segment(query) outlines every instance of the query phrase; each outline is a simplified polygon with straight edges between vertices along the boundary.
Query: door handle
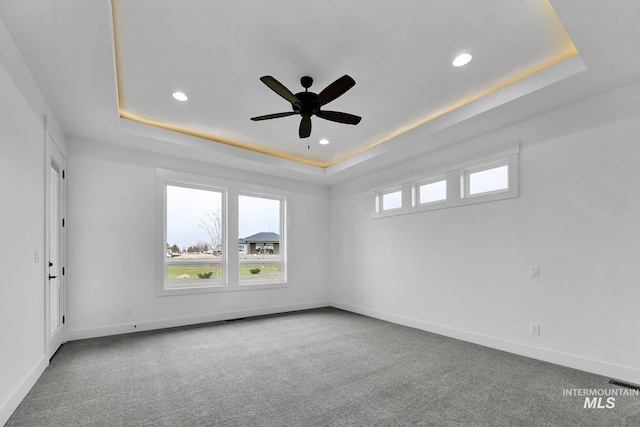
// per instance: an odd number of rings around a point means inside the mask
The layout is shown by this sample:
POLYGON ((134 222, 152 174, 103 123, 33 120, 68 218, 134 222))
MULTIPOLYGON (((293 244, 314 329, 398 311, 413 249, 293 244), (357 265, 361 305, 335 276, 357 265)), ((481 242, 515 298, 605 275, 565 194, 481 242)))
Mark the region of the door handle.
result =
POLYGON ((49 280, 57 278, 59 276, 49 275, 48 278, 49 280))

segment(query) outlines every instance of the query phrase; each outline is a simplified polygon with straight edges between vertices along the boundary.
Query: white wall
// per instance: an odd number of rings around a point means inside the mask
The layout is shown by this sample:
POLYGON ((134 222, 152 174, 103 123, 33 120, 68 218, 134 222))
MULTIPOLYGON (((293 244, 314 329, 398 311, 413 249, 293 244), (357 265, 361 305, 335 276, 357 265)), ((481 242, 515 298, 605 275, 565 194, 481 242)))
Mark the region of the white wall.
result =
POLYGON ((0 340, 3 348, 0 355, 0 424, 4 423, 16 405, 13 398, 34 370, 41 371, 46 364, 44 357, 44 288, 43 284, 44 190, 44 128, 38 117, 34 114, 2 67, 0 67, 0 85, 2 92, 0 99, 0 182, 2 201, 0 212, 0 233, 2 240, 0 247, 0 259, 2 275, 0 279, 0 340), (41 257, 35 262, 36 250, 41 257))
POLYGON ((1 197, 0 226, 0 326, 0 425, 4 424, 44 370, 48 364, 45 348, 44 292, 45 278, 44 222, 45 218, 45 141, 44 114, 48 115, 48 128, 62 145, 64 141, 57 131, 58 127, 9 34, 4 24, 0 19, 0 193, 1 197))
POLYGON ((327 188, 182 160, 139 152, 87 141, 71 140, 68 167, 68 309, 67 314, 69 339, 74 339, 140 330, 315 307, 327 305, 329 229, 327 188), (221 292, 195 295, 157 296, 155 270, 156 260, 156 168, 161 168, 284 189, 290 192, 290 228, 288 232, 289 288, 221 292), (125 306, 133 308, 133 315, 125 315, 125 306))
MULTIPOLYGON (((632 116, 594 128, 544 140, 525 140, 521 146, 520 163, 520 197, 513 199, 378 219, 371 219, 373 193, 369 189, 380 176, 373 176, 332 188, 331 214, 332 246, 335 250, 332 260, 331 296, 336 306, 388 320, 537 358, 640 383, 640 322, 637 315, 640 298, 640 192, 640 143, 640 115, 637 108, 632 116), (540 265, 541 277, 536 279, 528 277, 531 265, 540 265), (540 336, 529 335, 530 321, 541 324, 540 336)), ((406 164, 384 171, 386 177, 406 173, 406 164)), ((525 123, 524 128, 530 128, 534 122, 525 123)), ((576 114, 567 110, 567 117, 576 114)))
POLYGON ((48 116, 48 128, 60 143, 64 144, 64 140, 57 131, 58 126, 1 19, 0 22, 0 149, 0 183, 2 199, 0 213, 0 235, 2 239, 0 251, 0 341, 2 348, 0 352, 0 425, 4 424, 50 362, 45 354, 45 323, 44 319, 45 255, 44 241, 45 205, 45 135, 44 114, 48 116))

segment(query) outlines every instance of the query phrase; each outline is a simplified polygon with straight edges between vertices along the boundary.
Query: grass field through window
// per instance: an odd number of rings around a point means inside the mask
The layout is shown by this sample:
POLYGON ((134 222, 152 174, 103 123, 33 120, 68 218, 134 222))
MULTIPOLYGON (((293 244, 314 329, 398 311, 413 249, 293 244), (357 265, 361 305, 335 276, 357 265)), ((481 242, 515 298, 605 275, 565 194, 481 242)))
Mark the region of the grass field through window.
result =
MULTIPOLYGON (((187 275, 190 278, 198 278, 198 273, 203 274, 209 272, 213 272, 212 278, 217 276, 221 277, 223 272, 222 267, 208 266, 204 267, 200 266, 167 266, 167 278, 186 278, 187 275)), ((269 267, 260 267, 260 273, 275 273, 281 270, 276 266, 271 266, 269 267)), ((256 266, 240 267, 240 276, 251 275, 250 270, 256 266)))

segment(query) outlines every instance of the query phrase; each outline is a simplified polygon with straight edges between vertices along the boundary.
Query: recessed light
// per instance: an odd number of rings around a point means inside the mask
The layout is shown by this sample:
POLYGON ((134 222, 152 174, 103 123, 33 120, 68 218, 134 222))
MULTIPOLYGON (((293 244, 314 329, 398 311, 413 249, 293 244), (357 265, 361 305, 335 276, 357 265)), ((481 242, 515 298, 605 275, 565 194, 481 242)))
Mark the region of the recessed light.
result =
POLYGON ((459 55, 453 60, 452 64, 457 67, 463 66, 467 64, 471 61, 472 57, 472 55, 468 53, 464 53, 459 55))
POLYGON ((322 139, 318 142, 320 143, 318 144, 325 145, 329 144, 330 141, 326 139, 322 139))
POLYGON ((188 99, 187 95, 182 92, 174 92, 172 95, 174 99, 178 100, 179 101, 187 101, 188 99))

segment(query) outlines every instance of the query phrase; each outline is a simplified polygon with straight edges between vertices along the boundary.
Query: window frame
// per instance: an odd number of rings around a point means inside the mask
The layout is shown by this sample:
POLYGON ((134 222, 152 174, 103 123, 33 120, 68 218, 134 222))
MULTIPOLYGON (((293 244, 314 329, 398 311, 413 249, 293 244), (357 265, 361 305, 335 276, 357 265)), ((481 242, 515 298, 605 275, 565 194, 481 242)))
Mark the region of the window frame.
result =
POLYGON ((161 169, 156 169, 156 280, 156 296, 163 296, 197 294, 258 289, 268 289, 290 287, 288 281, 287 238, 289 222, 288 216, 290 192, 280 189, 249 184, 206 176, 161 169), (166 186, 171 185, 222 192, 222 258, 223 282, 210 285, 179 288, 165 288, 166 266, 166 209, 167 203, 166 186), (281 200, 280 211, 280 248, 281 276, 280 280, 261 281, 249 283, 239 283, 238 220, 239 207, 238 203, 238 195, 244 195, 281 200))

